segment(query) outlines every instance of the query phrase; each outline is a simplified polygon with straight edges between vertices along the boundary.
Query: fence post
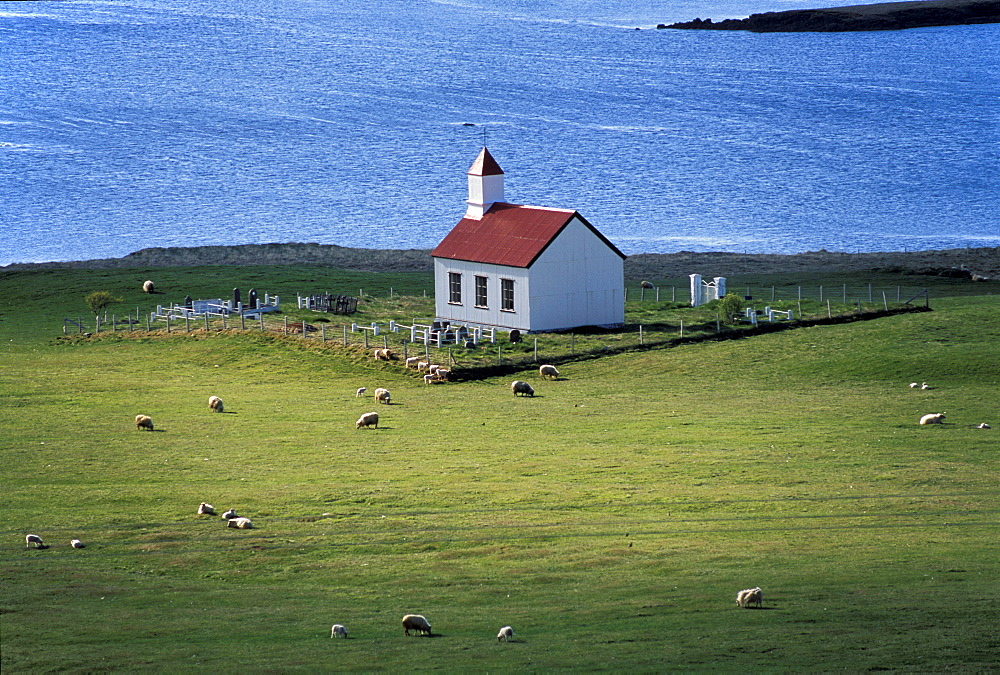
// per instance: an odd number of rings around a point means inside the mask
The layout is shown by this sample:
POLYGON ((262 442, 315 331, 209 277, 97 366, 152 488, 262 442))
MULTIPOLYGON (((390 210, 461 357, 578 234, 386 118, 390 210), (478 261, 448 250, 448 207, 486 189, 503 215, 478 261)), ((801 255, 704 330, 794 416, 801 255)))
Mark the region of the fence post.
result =
POLYGON ((884 308, 886 312, 888 311, 888 307, 886 293, 884 290, 882 293, 883 294, 883 298, 884 308))
POLYGON ((771 292, 771 302, 774 302, 775 298, 775 286, 772 285, 771 292))
POLYGON ((873 302, 872 288, 872 284, 870 282, 868 285, 868 299, 869 303, 873 302))
POLYGON ((265 323, 264 316, 263 312, 262 312, 258 314, 258 315, 260 323, 260 329, 262 333, 265 329, 265 323))
POLYGON ((624 301, 627 302, 628 300, 628 289, 626 286, 624 294, 624 301))
POLYGON ((798 286, 797 289, 797 298, 800 302, 801 300, 802 294, 802 290, 801 286, 798 286))
POLYGON ((571 333, 571 356, 575 356, 575 333, 571 333))
POLYGON ((133 332, 133 321, 131 316, 129 313, 128 317, 129 323, 129 332, 133 332))
POLYGON ((244 316, 241 311, 240 315, 241 329, 244 330, 246 329, 245 322, 245 316, 244 316))
POLYGON ((656 290, 656 301, 659 302, 660 300, 660 289, 657 285, 656 290))
POLYGON ((824 298, 823 291, 823 285, 819 285, 819 300, 822 304, 824 298))
POLYGON ((449 367, 452 368, 454 367, 453 348, 454 347, 449 346, 449 367))
POLYGON ((843 284, 843 304, 847 304, 847 283, 843 284))
POLYGON ((641 347, 644 343, 643 342, 643 329, 641 323, 639 326, 639 343, 641 347))
POLYGON ((146 321, 146 331, 149 332, 150 332, 150 320, 148 314, 145 319, 146 321))
POLYGON ((721 328, 720 315, 721 314, 717 313, 716 318, 716 323, 717 333, 721 333, 721 328))
POLYGON ((643 301, 644 299, 644 293, 645 289, 644 287, 640 287, 640 301, 643 301))
POLYGON ((388 349, 388 339, 387 335, 383 335, 384 341, 384 348, 387 349, 388 349))
POLYGON ((502 345, 498 343, 498 363, 497 361, 498 366, 503 364, 502 363, 502 345))
POLYGON ((897 286, 897 303, 901 302, 901 286, 897 286))
POLYGON ((284 318, 284 333, 287 337, 288 333, 288 318, 286 315, 284 318))
POLYGON ((78 317, 78 333, 83 333, 83 326, 82 317, 78 317))
POLYGON ((404 338, 402 341, 403 355, 403 359, 405 364, 407 357, 408 359, 408 343, 404 338))
POLYGON ((363 331, 364 339, 364 345, 365 349, 369 349, 368 333, 367 331, 363 331))
POLYGON ((321 325, 321 339, 324 344, 325 344, 326 340, 326 324, 324 323, 322 324, 321 325))
POLYGON ((223 330, 227 330, 227 315, 223 312, 222 317, 223 330))
POLYGON ((830 301, 828 298, 827 301, 828 319, 832 319, 832 314, 830 301))
POLYGON ((346 323, 343 327, 343 345, 346 346, 348 345, 348 329, 346 323))
POLYGON ((171 327, 170 322, 171 317, 169 313, 166 316, 166 328, 168 335, 171 331, 171 327))
POLYGON ((303 319, 302 324, 302 337, 304 340, 307 336, 307 323, 305 319, 303 319))
POLYGON ((672 297, 671 300, 672 302, 676 302, 676 296, 675 298, 676 291, 676 287, 672 286, 671 288, 672 294, 671 292, 672 297))
POLYGON ((683 320, 681 320, 680 323, 680 337, 683 338, 684 328, 683 324, 683 320))
POLYGON ((113 332, 116 332, 117 328, 116 315, 112 313, 112 322, 113 332))
POLYGON ((538 361, 538 347, 537 343, 538 341, 536 336, 534 339, 534 360, 536 364, 538 361))
POLYGON ((185 326, 186 332, 190 332, 190 316, 187 314, 185 314, 185 326))

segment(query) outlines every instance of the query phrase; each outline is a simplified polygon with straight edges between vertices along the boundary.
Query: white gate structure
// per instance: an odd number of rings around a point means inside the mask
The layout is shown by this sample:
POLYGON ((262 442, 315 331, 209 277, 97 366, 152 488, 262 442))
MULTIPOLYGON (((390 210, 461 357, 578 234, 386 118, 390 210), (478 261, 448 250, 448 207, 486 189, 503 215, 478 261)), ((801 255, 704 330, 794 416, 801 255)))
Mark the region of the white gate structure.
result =
POLYGON ((703 281, 702 276, 698 274, 690 274, 690 288, 691 306, 696 307, 725 296, 726 292, 725 277, 715 277, 712 282, 703 281))

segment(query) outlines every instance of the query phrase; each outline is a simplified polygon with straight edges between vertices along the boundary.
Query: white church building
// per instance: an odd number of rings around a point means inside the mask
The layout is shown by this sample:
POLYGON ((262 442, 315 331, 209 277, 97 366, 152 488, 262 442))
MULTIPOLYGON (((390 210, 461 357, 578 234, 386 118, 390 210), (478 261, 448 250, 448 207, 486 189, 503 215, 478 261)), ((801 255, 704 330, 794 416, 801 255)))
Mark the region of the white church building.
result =
POLYGON ((468 197, 466 214, 432 252, 434 260, 436 313, 438 320, 485 325, 528 332, 547 332, 587 326, 620 326, 624 324, 624 282, 623 263, 626 256, 575 210, 511 204, 504 201, 504 172, 485 146, 468 171, 468 197))

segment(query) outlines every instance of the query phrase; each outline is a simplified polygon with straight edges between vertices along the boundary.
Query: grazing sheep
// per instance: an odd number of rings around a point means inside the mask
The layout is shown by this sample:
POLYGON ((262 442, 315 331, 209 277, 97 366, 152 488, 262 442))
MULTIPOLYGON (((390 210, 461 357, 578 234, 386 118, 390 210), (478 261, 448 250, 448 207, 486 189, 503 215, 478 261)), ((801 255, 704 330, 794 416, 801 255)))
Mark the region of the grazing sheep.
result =
POLYGON ((534 397, 534 390, 529 383, 521 381, 514 381, 511 385, 511 389, 515 397, 519 394, 534 397))
POLYGON ((201 503, 198 508, 197 513, 200 515, 216 515, 216 513, 213 506, 207 503, 201 503))
POLYGON ((331 638, 335 638, 338 637, 347 638, 348 634, 346 627, 340 624, 333 624, 331 631, 331 638))
POLYGON ((451 371, 448 369, 443 368, 439 368, 434 375, 434 378, 439 381, 448 381, 451 371))
POLYGON ((654 287, 652 283, 648 281, 642 281, 640 285, 641 289, 653 289, 654 287))
POLYGON ((514 636, 514 632, 511 626, 503 626, 500 630, 497 636, 498 643, 501 640, 509 642, 512 637, 514 636))
POLYGON ((427 370, 428 373, 432 375, 436 375, 437 371, 439 370, 441 366, 437 364, 429 364, 427 370))
POLYGON ((427 370, 430 364, 428 361, 419 360, 417 364, 417 368, 418 372, 423 372, 427 370))
POLYGON ((426 374, 423 377, 425 385, 427 385, 432 384, 435 380, 436 379, 434 375, 426 374))
POLYGON ((227 527, 241 529, 253 529, 253 524, 250 518, 243 517, 235 517, 237 518, 230 519, 227 524, 227 527))
POLYGON ((421 361, 421 357, 416 356, 414 357, 410 357, 406 359, 405 364, 405 368, 417 368, 418 363, 421 361))
POLYGON ((32 548, 32 544, 35 548, 45 548, 45 544, 40 536, 33 534, 27 534, 25 538, 26 544, 26 548, 32 548))
POLYGON ((217 396, 209 396, 208 405, 209 409, 215 412, 219 412, 220 413, 224 412, 224 405, 222 399, 217 396))
POLYGON ((945 417, 945 413, 936 413, 923 415, 920 419, 919 422, 920 425, 938 424, 943 424, 943 420, 945 417))
POLYGON ((391 350, 387 348, 383 349, 375 349, 373 353, 375 360, 384 360, 388 361, 392 359, 393 354, 391 350))
POLYGON ((142 288, 144 293, 150 294, 154 293, 155 289, 154 282, 150 280, 148 280, 143 283, 142 288))
POLYGON ((85 546, 81 540, 77 539, 72 539, 70 543, 72 547, 77 549, 84 548, 85 546))
POLYGON ((548 364, 544 364, 539 367, 539 373, 542 378, 549 377, 553 379, 558 379, 559 373, 555 366, 548 364))
POLYGON ((919 388, 920 386, 920 384, 916 382, 911 382, 909 385, 910 388, 919 388))
POLYGON ((364 427, 369 428, 367 427, 374 426, 377 430, 378 426, 379 416, 377 412, 370 412, 362 415, 358 420, 356 424, 357 429, 364 427))
POLYGON ((391 404, 391 394, 387 389, 383 388, 379 388, 375 390, 375 399, 377 403, 383 403, 387 405, 391 404))
POLYGON ((231 520, 239 517, 234 508, 231 508, 222 514, 222 518, 226 520, 231 520))
POLYGON ((146 429, 150 431, 154 431, 153 422, 149 416, 140 414, 136 416, 135 421, 137 429, 138 430, 146 429))
POLYGON ((929 385, 925 382, 923 383, 922 383, 920 387, 922 390, 926 390, 931 389, 930 385, 929 385))
POLYGON ((984 422, 985 423, 981 423, 975 428, 980 429, 990 429, 991 427, 989 424, 984 422))
POLYGON ((402 619, 402 624, 404 628, 404 634, 408 636, 410 630, 414 630, 421 634, 431 635, 431 625, 424 616, 420 615, 407 614, 402 619))
POLYGON ((759 586, 752 589, 745 589, 738 592, 736 599, 737 606, 745 608, 748 607, 752 604, 754 604, 758 607, 762 607, 762 592, 759 586))
POLYGON ((356 397, 363 397, 366 392, 366 387, 361 387, 357 389, 356 393, 356 397))

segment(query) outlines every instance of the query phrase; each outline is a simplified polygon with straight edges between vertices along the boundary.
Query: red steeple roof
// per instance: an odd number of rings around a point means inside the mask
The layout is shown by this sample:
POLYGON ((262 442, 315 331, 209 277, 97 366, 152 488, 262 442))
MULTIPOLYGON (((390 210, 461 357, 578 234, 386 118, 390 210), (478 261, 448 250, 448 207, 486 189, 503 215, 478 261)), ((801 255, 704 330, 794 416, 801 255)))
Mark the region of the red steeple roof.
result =
POLYGON ((497 202, 479 219, 463 218, 431 253, 433 257, 525 268, 529 267, 575 216, 610 248, 622 258, 626 257, 585 219, 573 210, 526 206, 497 202))
POLYGON ((479 176, 504 175, 503 171, 485 146, 471 166, 467 173, 468 175, 479 176))

